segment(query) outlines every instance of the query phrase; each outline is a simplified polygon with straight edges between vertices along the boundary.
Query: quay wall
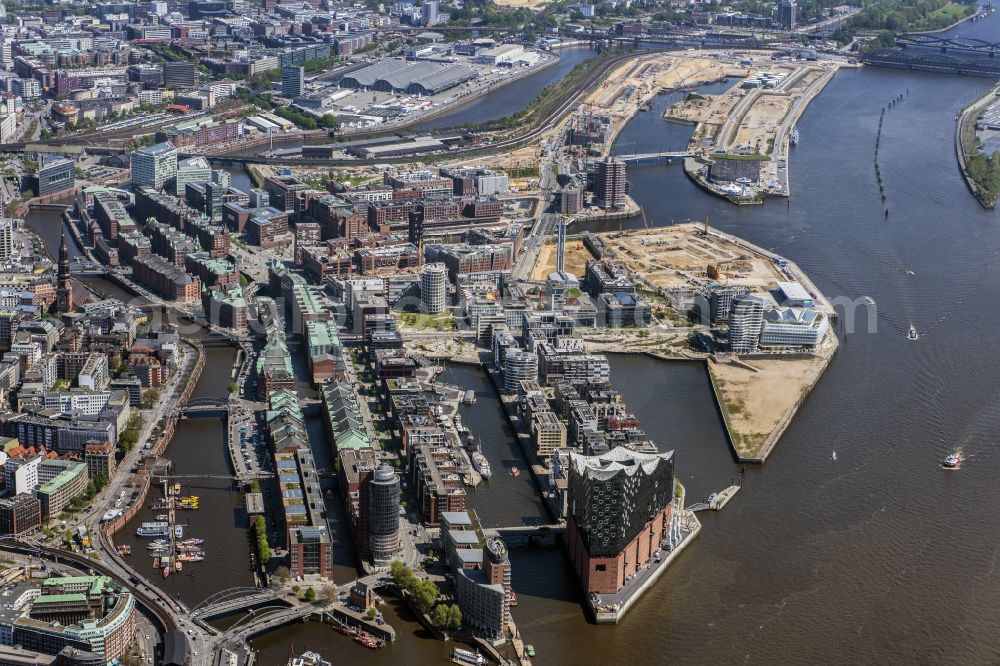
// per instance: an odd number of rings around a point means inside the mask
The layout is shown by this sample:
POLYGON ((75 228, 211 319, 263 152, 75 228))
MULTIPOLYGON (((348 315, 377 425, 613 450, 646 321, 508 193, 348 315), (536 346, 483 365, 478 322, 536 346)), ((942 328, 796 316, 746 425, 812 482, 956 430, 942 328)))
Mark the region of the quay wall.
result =
POLYGON ((596 624, 616 624, 622 620, 627 612, 645 593, 658 579, 669 566, 695 539, 700 533, 702 525, 693 512, 686 511, 686 518, 695 522, 692 530, 661 562, 656 565, 656 569, 622 604, 617 610, 609 612, 602 612, 592 611, 592 615, 596 624))
POLYGON ((986 201, 979 190, 978 186, 968 173, 966 146, 962 138, 963 130, 967 125, 974 123, 979 111, 991 101, 996 99, 996 89, 994 88, 964 109, 957 122, 955 142, 956 148, 956 155, 961 172, 966 185, 970 191, 985 209, 994 209, 996 201, 986 201))

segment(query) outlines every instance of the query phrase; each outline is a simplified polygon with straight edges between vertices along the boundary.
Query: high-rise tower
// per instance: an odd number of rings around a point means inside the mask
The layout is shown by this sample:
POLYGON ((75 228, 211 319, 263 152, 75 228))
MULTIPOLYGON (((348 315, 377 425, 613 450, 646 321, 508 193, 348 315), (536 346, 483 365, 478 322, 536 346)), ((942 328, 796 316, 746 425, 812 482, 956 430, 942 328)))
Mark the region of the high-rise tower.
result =
POLYGON ((56 309, 61 315, 72 311, 73 307, 73 300, 72 287, 70 281, 70 268, 68 250, 64 232, 61 237, 61 241, 59 250, 58 265, 56 300, 56 309))

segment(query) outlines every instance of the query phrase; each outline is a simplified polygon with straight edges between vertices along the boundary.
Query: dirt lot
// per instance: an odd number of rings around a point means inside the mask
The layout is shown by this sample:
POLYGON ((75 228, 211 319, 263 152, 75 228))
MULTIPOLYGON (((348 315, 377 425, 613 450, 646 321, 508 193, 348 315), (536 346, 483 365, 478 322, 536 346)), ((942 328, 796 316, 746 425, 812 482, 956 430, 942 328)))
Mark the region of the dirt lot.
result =
POLYGON ((498 0, 496 4, 514 8, 526 8, 534 10, 540 8, 551 0, 498 0))
POLYGON ((764 153, 768 152, 769 141, 775 133, 776 129, 789 110, 793 100, 792 96, 778 95, 761 95, 751 106, 743 117, 737 129, 735 141, 725 148, 756 148, 758 152, 764 153))
MULTIPOLYGON (((585 262, 594 258, 580 240, 567 240, 566 247, 565 267, 566 271, 582 278, 585 271, 585 262)), ((555 271, 555 242, 549 242, 544 244, 540 251, 531 275, 530 280, 544 280, 550 272, 555 271)))
POLYGON ((614 232, 600 235, 610 254, 624 262, 627 268, 639 276, 648 286, 663 288, 696 287, 711 283, 724 283, 731 282, 764 288, 773 287, 775 283, 783 279, 773 263, 716 236, 702 236, 701 226, 695 223, 677 225, 627 233, 614 232), (722 273, 714 277, 709 276, 707 271, 709 263, 719 267, 722 273))
POLYGON ((753 360, 748 363, 759 371, 755 372, 735 365, 710 362, 709 367, 717 388, 728 412, 731 434, 738 453, 742 456, 754 456, 766 442, 771 434, 785 422, 787 415, 813 386, 827 361, 822 356, 805 359, 783 360, 753 360))

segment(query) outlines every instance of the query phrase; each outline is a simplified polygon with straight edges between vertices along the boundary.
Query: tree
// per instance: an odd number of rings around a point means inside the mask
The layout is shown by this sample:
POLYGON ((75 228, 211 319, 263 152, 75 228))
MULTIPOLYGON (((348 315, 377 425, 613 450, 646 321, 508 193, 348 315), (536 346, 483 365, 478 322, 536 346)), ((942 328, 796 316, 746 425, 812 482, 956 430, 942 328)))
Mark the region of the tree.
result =
POLYGON ((98 473, 94 478, 94 483, 98 492, 104 488, 107 484, 108 480, 107 476, 103 473, 98 473))
POLYGON ((462 624, 462 615, 460 607, 456 604, 451 604, 448 608, 447 628, 452 629, 458 629, 462 624))
POLYGON ((86 499, 90 500, 96 495, 98 490, 96 484, 94 480, 90 480, 86 486, 85 495, 86 499))
POLYGON ((305 602, 313 602, 316 600, 317 596, 315 589, 312 587, 308 587, 305 592, 304 597, 305 602))
POLYGON ((287 583, 291 577, 291 573, 288 567, 282 565, 277 568, 275 572, 275 577, 283 583, 287 583))
POLYGON ((434 626, 442 629, 447 627, 450 615, 449 610, 447 605, 442 603, 435 606, 431 615, 431 620, 434 626))
POLYGON ((413 586, 412 592, 415 606, 420 613, 429 613, 437 600, 439 592, 436 584, 430 580, 417 580, 413 586))
POLYGON ((391 565, 391 575, 395 583, 401 587, 408 588, 415 576, 406 564, 399 560, 394 560, 391 565))
POLYGON ((374 620, 376 617, 378 613, 377 609, 373 606, 368 608, 367 613, 366 613, 369 619, 374 620))
POLYGON ((322 590, 320 594, 320 598, 327 602, 331 603, 337 600, 337 591, 336 587, 331 585, 326 585, 322 590))

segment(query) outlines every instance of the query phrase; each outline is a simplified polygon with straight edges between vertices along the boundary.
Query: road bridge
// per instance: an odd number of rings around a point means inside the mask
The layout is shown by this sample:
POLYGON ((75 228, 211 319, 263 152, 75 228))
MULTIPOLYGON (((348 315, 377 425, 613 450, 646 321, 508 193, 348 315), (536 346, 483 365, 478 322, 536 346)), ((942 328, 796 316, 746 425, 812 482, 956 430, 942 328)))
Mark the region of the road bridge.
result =
MULTIPOLYGON (((250 609, 251 607, 274 602, 279 600, 278 595, 270 589, 260 588, 239 587, 224 590, 208 597, 191 610, 191 617, 196 620, 206 620, 238 611, 250 609)), ((283 604, 282 609, 287 608, 283 604)))
POLYGON ((226 399, 212 398, 201 398, 190 400, 185 404, 176 408, 177 413, 183 416, 199 417, 200 416, 223 416, 229 413, 231 406, 230 402, 226 399))

